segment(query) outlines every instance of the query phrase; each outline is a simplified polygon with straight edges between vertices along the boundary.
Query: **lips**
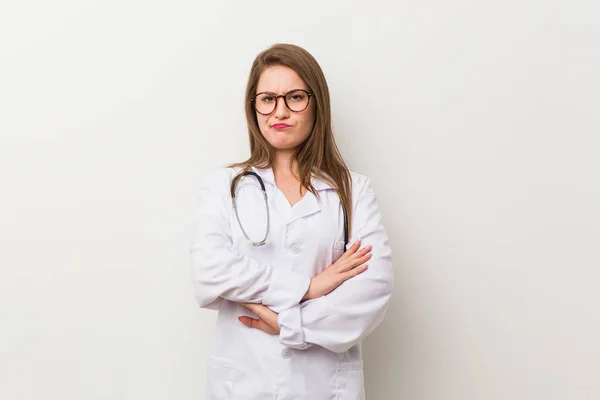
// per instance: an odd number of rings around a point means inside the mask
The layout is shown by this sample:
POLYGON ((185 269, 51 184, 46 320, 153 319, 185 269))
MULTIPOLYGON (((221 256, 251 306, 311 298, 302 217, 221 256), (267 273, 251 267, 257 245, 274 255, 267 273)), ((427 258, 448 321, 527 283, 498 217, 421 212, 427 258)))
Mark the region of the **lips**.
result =
POLYGON ((284 129, 290 127, 290 125, 283 123, 273 124, 272 128, 279 130, 280 129, 284 129))

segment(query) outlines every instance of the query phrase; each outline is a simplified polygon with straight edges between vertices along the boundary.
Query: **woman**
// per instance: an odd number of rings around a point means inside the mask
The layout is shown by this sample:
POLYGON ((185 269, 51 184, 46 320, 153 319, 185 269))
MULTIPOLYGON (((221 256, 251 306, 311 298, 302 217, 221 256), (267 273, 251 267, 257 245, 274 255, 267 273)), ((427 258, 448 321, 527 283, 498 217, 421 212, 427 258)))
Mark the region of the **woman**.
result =
POLYGON ((246 92, 246 109, 251 155, 247 161, 217 170, 207 180, 200 194, 192 246, 192 278, 200 307, 218 310, 216 333, 208 368, 206 400, 241 399, 245 400, 280 399, 364 399, 361 341, 382 321, 393 289, 393 273, 391 252, 373 191, 367 177, 348 170, 336 146, 332 132, 329 93, 323 73, 315 59, 304 49, 290 44, 277 44, 259 54, 252 65, 246 92))

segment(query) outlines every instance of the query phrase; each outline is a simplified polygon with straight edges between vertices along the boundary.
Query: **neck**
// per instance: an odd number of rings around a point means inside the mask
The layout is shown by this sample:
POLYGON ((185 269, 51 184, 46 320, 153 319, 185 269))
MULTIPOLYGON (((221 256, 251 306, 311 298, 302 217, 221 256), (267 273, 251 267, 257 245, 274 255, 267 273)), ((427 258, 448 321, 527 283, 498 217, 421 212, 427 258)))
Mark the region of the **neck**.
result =
POLYGON ((273 162, 272 168, 275 175, 291 176, 292 175, 298 177, 299 175, 299 171, 298 164, 294 156, 295 154, 294 150, 288 151, 280 151, 282 150, 276 152, 273 162))

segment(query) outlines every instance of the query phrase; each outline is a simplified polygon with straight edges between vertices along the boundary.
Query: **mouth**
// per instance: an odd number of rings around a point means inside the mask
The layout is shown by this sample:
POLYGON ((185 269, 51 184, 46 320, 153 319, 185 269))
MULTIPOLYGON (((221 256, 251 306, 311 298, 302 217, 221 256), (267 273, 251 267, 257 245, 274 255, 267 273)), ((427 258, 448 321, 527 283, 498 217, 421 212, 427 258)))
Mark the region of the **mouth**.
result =
POLYGON ((278 130, 284 129, 290 127, 290 125, 283 123, 280 123, 272 125, 272 128, 278 130))

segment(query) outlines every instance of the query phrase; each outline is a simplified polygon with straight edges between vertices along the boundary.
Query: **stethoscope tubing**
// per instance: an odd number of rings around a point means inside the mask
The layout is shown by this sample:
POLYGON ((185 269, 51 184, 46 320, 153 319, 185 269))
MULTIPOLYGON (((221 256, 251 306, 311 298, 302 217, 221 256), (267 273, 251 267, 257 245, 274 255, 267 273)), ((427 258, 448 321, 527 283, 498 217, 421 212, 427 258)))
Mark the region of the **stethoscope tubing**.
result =
MULTIPOLYGON (((259 181, 264 198, 267 217, 267 224, 264 238, 260 242, 255 242, 250 239, 242 224, 238 213, 235 193, 232 182, 230 190, 231 190, 232 203, 237 221, 243 234, 250 243, 255 246, 261 246, 267 243, 267 238, 269 233, 270 223, 270 214, 268 204, 268 198, 263 180, 261 178, 256 172, 246 171, 242 176, 253 176, 259 181)), ((346 250, 349 240, 348 223, 347 214, 345 208, 342 203, 344 230, 344 251, 346 250)))

